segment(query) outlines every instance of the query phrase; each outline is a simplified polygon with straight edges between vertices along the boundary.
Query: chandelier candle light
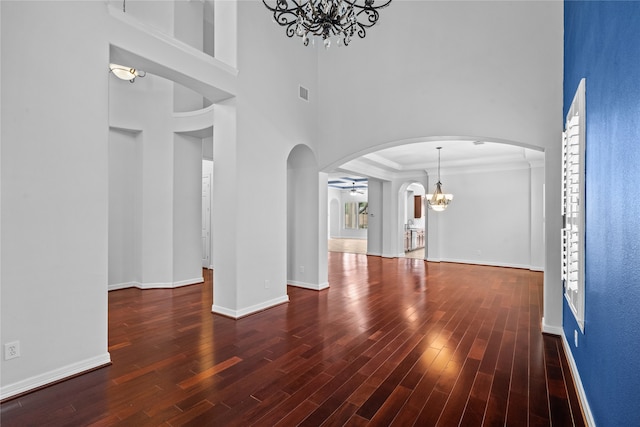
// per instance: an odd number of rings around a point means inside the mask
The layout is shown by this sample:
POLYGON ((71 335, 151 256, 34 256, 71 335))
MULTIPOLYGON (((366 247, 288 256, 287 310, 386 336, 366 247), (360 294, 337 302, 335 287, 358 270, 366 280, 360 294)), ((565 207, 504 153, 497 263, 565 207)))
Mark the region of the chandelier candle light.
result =
POLYGON ((436 188, 434 194, 427 194, 425 197, 429 208, 437 212, 444 211, 453 198, 453 194, 446 194, 442 192, 441 184, 440 179, 440 151, 443 147, 437 147, 438 153, 438 180, 436 184, 436 188))
POLYGON ((362 38, 366 37, 366 30, 376 24, 379 18, 378 10, 389 5, 392 0, 381 0, 380 5, 374 5, 375 0, 275 0, 275 6, 269 6, 267 0, 263 0, 264 5, 272 12, 274 21, 281 26, 286 27, 285 33, 289 37, 298 36, 302 38, 303 44, 307 47, 311 36, 319 36, 323 38, 325 48, 329 48, 333 36, 337 37, 337 44, 348 45, 355 34, 362 38))

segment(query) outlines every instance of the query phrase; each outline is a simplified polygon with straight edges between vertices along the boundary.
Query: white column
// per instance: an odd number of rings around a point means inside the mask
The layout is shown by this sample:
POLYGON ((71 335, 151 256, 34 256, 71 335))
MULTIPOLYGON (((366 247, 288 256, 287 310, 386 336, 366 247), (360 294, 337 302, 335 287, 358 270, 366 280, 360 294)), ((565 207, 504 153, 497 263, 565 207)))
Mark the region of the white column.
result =
POLYGON ((367 236, 367 254, 377 256, 381 256, 383 252, 382 246, 383 244, 383 224, 385 219, 384 215, 383 196, 383 181, 373 178, 369 178, 368 183, 368 200, 369 214, 367 236))
POLYGON ((328 277, 328 219, 327 215, 328 209, 328 174, 324 173, 318 173, 318 192, 319 208, 317 211, 319 217, 318 222, 319 225, 317 230, 318 240, 318 254, 317 279, 318 287, 321 289, 329 286, 328 277))
POLYGON ((237 274, 237 196, 238 190, 236 172, 236 111, 235 98, 222 103, 214 105, 214 140, 213 155, 215 163, 214 174, 212 221, 216 234, 213 244, 215 256, 214 261, 213 312, 235 317, 238 306, 238 299, 236 290, 237 274))

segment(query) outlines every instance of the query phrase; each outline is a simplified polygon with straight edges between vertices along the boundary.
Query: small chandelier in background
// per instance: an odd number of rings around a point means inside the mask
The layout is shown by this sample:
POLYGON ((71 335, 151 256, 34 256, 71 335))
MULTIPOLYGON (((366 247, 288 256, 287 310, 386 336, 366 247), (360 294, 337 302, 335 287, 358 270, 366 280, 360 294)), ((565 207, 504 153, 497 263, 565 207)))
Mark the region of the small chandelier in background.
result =
POLYGON ((111 72, 120 79, 129 81, 132 83, 134 82, 136 77, 145 78, 146 72, 132 68, 112 63, 108 65, 111 72))
POLYGON ((425 197, 429 208, 435 211, 444 211, 453 198, 453 194, 446 194, 442 192, 441 184, 440 179, 440 151, 443 147, 437 147, 438 153, 438 181, 436 184, 436 188, 434 194, 426 194, 425 197))
POLYGON ((392 0, 381 0, 380 5, 374 5, 375 0, 275 0, 275 6, 270 6, 266 0, 262 0, 264 4, 273 14, 274 21, 281 26, 286 27, 285 33, 289 37, 300 36, 305 46, 309 44, 310 37, 319 36, 323 37, 325 49, 331 45, 331 37, 336 36, 338 45, 343 44, 348 45, 355 34, 362 38, 366 37, 366 30, 376 24, 379 18, 378 10, 389 5, 392 0))

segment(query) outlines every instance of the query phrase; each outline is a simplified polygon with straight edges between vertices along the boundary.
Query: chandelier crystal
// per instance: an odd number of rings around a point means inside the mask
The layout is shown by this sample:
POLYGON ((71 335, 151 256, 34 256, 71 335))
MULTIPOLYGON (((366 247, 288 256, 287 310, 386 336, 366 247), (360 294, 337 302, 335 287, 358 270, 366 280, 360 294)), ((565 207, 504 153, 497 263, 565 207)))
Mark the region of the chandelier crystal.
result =
POLYGON ((438 181, 436 184, 436 188, 434 194, 427 194, 425 197, 429 208, 437 212, 444 211, 453 198, 453 194, 447 194, 443 193, 442 189, 442 185, 440 181, 440 151, 442 147, 437 147, 438 153, 438 181))
POLYGON ((337 44, 348 45, 356 34, 363 39, 366 35, 366 30, 376 24, 379 18, 378 10, 389 5, 392 0, 382 0, 379 5, 374 5, 375 0, 275 0, 275 6, 269 6, 267 0, 263 0, 264 5, 272 12, 274 21, 285 28, 285 32, 288 37, 296 36, 301 37, 304 45, 308 45, 311 37, 315 36, 322 37, 325 48, 329 47, 331 43, 331 37, 337 37, 337 44))

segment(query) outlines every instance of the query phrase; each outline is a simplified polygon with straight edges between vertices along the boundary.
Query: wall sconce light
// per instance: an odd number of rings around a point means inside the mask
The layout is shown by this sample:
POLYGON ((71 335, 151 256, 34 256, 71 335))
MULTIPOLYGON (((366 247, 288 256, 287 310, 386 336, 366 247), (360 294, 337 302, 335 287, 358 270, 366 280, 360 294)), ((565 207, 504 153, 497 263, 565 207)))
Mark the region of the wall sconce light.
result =
POLYGON ((110 63, 109 66, 110 71, 118 78, 123 80, 127 80, 132 83, 134 82, 136 77, 142 78, 146 76, 146 72, 132 68, 116 64, 110 63))

